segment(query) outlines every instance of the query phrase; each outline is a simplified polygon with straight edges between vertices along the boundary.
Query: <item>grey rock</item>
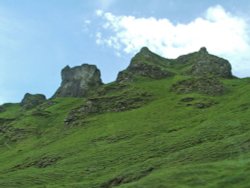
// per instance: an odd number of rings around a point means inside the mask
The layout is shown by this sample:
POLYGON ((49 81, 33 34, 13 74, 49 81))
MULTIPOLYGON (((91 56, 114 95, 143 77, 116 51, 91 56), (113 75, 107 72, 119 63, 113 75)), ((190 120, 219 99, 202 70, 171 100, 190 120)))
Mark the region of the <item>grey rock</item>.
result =
POLYGON ((33 94, 27 93, 23 96, 25 97, 23 98, 20 105, 25 109, 30 109, 35 107, 45 102, 46 100, 46 99, 45 95, 41 94, 33 94))
POLYGON ((201 47, 199 51, 201 54, 208 54, 208 52, 206 48, 207 47, 201 47))
POLYGON ((204 47, 203 47, 197 52, 181 56, 180 57, 176 59, 177 64, 183 64, 191 67, 185 72, 185 73, 189 75, 202 77, 207 76, 213 76, 221 78, 233 78, 233 76, 231 70, 232 69, 230 63, 226 60, 222 58, 209 54, 206 48, 204 47))
POLYGON ((54 95, 53 97, 84 97, 88 94, 90 90, 92 90, 102 85, 101 74, 99 69, 94 65, 83 64, 83 65, 70 68, 71 67, 67 66, 62 70, 61 74, 62 80, 61 85, 54 95))
POLYGON ((223 84, 219 79, 212 77, 194 77, 196 78, 192 78, 184 80, 178 81, 177 83, 173 84, 171 90, 181 94, 196 92, 198 93, 210 95, 214 96, 215 95, 221 95, 225 93, 226 89, 223 84))
POLYGON ((219 59, 206 59, 203 61, 199 61, 195 64, 194 65, 191 70, 191 73, 196 76, 213 75, 218 77, 227 78, 232 78, 231 67, 231 66, 227 60, 219 59))

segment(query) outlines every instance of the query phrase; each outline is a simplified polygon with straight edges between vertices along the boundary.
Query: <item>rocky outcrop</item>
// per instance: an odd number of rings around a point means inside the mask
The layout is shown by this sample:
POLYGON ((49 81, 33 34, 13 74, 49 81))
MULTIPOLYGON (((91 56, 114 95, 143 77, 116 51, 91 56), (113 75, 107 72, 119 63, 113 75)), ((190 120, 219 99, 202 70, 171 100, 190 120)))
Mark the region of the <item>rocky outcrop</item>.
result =
POLYGON ((206 48, 204 47, 203 47, 197 52, 181 56, 180 57, 176 59, 176 63, 185 65, 189 68, 185 69, 185 74, 202 77, 207 76, 211 76, 223 78, 233 78, 232 72, 231 71, 231 67, 230 63, 226 60, 222 58, 212 55, 208 53, 206 48))
POLYGON ((195 92, 203 94, 212 95, 220 95, 225 93, 226 89, 222 82, 219 80, 222 78, 231 79, 229 78, 234 78, 231 71, 231 67, 230 63, 226 60, 222 58, 212 55, 208 53, 206 48, 202 47, 199 51, 178 57, 175 61, 175 66, 180 69, 179 71, 181 75, 185 75, 187 78, 176 83, 172 87, 172 91, 179 93, 188 93, 195 92))
POLYGON ((53 97, 86 97, 89 92, 89 91, 94 89, 102 85, 101 74, 98 68, 94 65, 83 64, 83 65, 71 68, 67 66, 62 70, 61 74, 62 80, 61 85, 54 95, 53 97))
POLYGON ((130 90, 130 91, 123 92, 116 95, 110 95, 95 97, 88 98, 84 105, 72 110, 69 114, 67 118, 65 120, 65 125, 69 127, 77 125, 79 122, 85 118, 90 115, 94 115, 111 112, 120 112, 139 108, 144 105, 149 103, 152 99, 153 98, 151 94, 146 92, 140 92, 130 90))
POLYGON ((16 128, 12 126, 8 125, 0 125, 0 146, 4 143, 2 142, 3 140, 6 144, 7 142, 10 143, 15 142, 25 138, 28 134, 29 132, 27 130, 20 128, 16 128))
POLYGON ((16 119, 15 118, 11 119, 5 118, 0 118, 0 146, 4 144, 5 146, 8 143, 12 143, 20 140, 25 138, 28 135, 29 131, 23 128, 18 128, 11 125, 16 119))
POLYGON ((119 72, 117 79, 117 82, 132 81, 137 77, 140 76, 155 79, 161 79, 169 77, 173 75, 173 73, 168 70, 167 67, 170 63, 170 60, 164 58, 150 51, 147 47, 143 47, 140 51, 140 52, 135 55, 132 59, 130 64, 126 70, 119 72))
POLYGON ((25 109, 30 109, 35 107, 45 102, 46 101, 46 97, 44 95, 40 94, 33 94, 27 93, 23 96, 25 97, 23 98, 20 105, 25 109))
POLYGON ((176 83, 172 86, 172 91, 174 91, 181 94, 196 92, 203 94, 212 95, 219 95, 224 93, 225 92, 225 88, 223 84, 217 79, 212 77, 201 77, 199 78, 192 78, 184 80, 182 80, 176 83))
POLYGON ((142 76, 140 77, 145 77, 153 79, 161 79, 170 77, 176 74, 189 75, 189 76, 202 77, 212 76, 220 78, 234 78, 231 71, 231 67, 230 63, 226 60, 222 58, 209 54, 206 48, 202 47, 198 52, 196 52, 181 56, 176 59, 167 59, 160 56, 150 51, 147 47, 143 47, 132 59, 130 64, 127 69, 119 73, 117 78, 117 82, 121 82, 132 81, 136 78, 142 76))

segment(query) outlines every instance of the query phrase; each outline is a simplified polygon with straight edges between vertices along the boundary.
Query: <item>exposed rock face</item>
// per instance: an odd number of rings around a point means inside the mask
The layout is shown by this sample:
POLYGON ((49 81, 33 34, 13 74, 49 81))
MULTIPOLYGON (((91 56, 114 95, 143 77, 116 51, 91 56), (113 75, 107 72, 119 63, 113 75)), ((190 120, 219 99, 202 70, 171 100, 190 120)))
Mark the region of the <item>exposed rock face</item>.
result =
POLYGON ((230 63, 226 60, 208 53, 205 47, 202 47, 199 51, 178 57, 175 61, 175 64, 180 67, 180 74, 190 77, 184 80, 183 80, 176 83, 172 86, 172 90, 178 93, 187 93, 196 92, 204 94, 213 95, 218 95, 223 94, 226 90, 223 84, 220 80, 220 78, 234 78, 231 71, 231 67, 230 63))
POLYGON ((34 94, 26 93, 24 96, 24 97, 21 102, 21 106, 25 109, 30 109, 35 107, 45 102, 46 101, 46 97, 44 95, 40 94, 34 94))
POLYGON ((27 136, 28 132, 27 130, 19 128, 16 128, 12 126, 8 125, 2 125, 1 123, 0 128, 0 145, 4 144, 2 143, 3 139, 1 138, 4 138, 5 142, 12 143, 10 142, 15 142, 24 138, 27 136))
POLYGON ((152 95, 146 92, 128 91, 130 92, 124 92, 116 95, 108 96, 101 96, 97 97, 89 98, 88 99, 84 105, 71 111, 68 116, 65 120, 65 124, 68 126, 76 126, 74 125, 78 123, 78 121, 90 115, 100 114, 108 112, 120 112, 134 109, 139 108, 144 105, 148 103, 152 100, 152 95))
POLYGON ((141 76, 150 78, 155 79, 160 79, 172 76, 174 74, 168 70, 167 67, 170 63, 170 60, 164 58, 150 51, 147 47, 143 47, 140 51, 140 52, 135 55, 132 59, 130 64, 126 70, 122 71, 118 74, 117 80, 118 82, 131 81, 137 76, 141 76))
POLYGON ((223 84, 217 79, 212 77, 201 77, 199 78, 192 78, 185 80, 180 81, 175 84, 172 86, 172 90, 178 93, 188 93, 197 92, 202 94, 215 95, 219 95, 224 93, 225 92, 225 88, 223 84))
POLYGON ((90 90, 94 89, 101 85, 102 85, 101 74, 98 68, 94 65, 83 64, 83 65, 71 68, 67 66, 63 69, 61 73, 62 81, 61 85, 54 95, 53 97, 84 97, 88 94, 90 90))
POLYGON ((232 76, 231 71, 231 67, 229 63, 225 60, 221 59, 219 60, 218 58, 218 61, 209 61, 211 60, 200 61, 192 67, 191 72, 193 75, 198 76, 208 75, 212 75, 224 78, 231 78, 232 76))
POLYGON ((197 52, 178 57, 177 59, 177 63, 188 64, 186 65, 191 65, 191 66, 186 73, 186 74, 190 74, 194 76, 213 76, 223 78, 232 78, 231 67, 230 63, 226 60, 222 58, 212 55, 208 53, 205 47, 203 47, 197 52))
POLYGON ((155 79, 161 79, 169 77, 179 73, 187 75, 201 77, 208 76, 212 76, 220 78, 233 78, 231 71, 231 67, 230 63, 226 60, 222 58, 212 55, 208 53, 206 48, 202 47, 198 52, 196 52, 181 56, 176 59, 167 59, 160 56, 150 51, 147 47, 143 47, 132 59, 130 64, 126 70, 120 72, 117 78, 117 82, 132 81, 137 77, 140 76, 155 79))

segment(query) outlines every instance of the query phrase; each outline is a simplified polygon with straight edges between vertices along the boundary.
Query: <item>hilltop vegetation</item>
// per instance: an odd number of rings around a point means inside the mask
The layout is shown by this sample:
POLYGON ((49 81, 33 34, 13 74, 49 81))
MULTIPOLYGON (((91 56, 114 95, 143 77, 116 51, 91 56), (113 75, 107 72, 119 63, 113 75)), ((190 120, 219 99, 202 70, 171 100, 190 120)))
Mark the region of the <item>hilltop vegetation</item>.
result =
MULTIPOLYGON (((128 68, 118 74, 117 80, 109 84, 101 84, 99 70, 95 67, 92 76, 77 77, 77 83, 72 79, 63 79, 61 87, 53 98, 47 100, 41 95, 26 95, 21 104, 5 104, 0 107, 0 187, 8 188, 47 187, 67 187, 108 188, 112 187, 129 188, 136 188, 209 187, 250 187, 250 116, 250 78, 238 79, 231 74, 231 67, 228 61, 210 54, 202 47, 200 51, 182 56, 176 59, 166 59, 161 57, 144 47, 132 60, 128 68)), ((71 70, 68 66, 67 71, 71 70)))

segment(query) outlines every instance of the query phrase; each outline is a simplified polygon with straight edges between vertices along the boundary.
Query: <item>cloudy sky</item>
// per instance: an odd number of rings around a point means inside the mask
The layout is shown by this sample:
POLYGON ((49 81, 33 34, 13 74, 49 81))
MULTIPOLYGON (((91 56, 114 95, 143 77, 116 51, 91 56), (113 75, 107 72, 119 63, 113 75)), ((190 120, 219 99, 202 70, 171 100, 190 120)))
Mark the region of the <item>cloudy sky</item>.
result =
POLYGON ((130 58, 143 46, 147 46, 153 51, 167 58, 174 58, 186 53, 197 51, 201 46, 206 46, 209 52, 227 59, 231 62, 234 74, 240 77, 250 77, 250 0, 244 0, 115 0, 8 0, 0 0, 0 103, 7 102, 19 102, 26 92, 35 93, 42 93, 49 97, 53 94, 60 84, 60 70, 67 65, 73 66, 85 63, 95 64, 101 69, 103 81, 107 83, 115 80, 117 73, 128 66, 130 58))

